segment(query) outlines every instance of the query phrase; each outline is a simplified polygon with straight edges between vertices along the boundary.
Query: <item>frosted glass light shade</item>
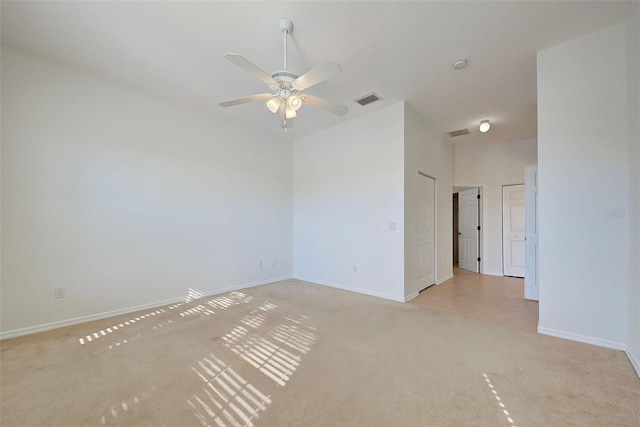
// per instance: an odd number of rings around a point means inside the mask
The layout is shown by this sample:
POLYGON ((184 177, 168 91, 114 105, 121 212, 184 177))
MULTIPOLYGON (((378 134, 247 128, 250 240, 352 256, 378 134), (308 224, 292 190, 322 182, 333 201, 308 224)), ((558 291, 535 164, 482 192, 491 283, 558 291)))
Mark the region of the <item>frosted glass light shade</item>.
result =
POLYGON ((287 119, 291 119, 297 117, 297 115, 296 111, 291 109, 287 108, 285 115, 287 119))
POLYGON ((271 98, 266 102, 267 109, 268 108, 272 113, 276 113, 279 109, 282 102, 281 98, 279 96, 275 96, 271 98))
POLYGON ((301 107, 302 103, 301 99, 298 96, 294 95, 290 95, 287 99, 287 103, 290 108, 294 110, 298 110, 301 107))

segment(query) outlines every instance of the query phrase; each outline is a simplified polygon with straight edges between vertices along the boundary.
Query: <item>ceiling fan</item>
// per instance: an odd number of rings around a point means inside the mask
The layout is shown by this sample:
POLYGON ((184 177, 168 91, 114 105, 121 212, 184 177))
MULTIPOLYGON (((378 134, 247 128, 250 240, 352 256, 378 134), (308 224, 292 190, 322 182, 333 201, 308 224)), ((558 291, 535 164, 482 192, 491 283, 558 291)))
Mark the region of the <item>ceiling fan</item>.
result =
POLYGON ((225 58, 264 82, 269 86, 272 92, 257 94, 222 102, 218 105, 228 107, 255 101, 266 101, 267 108, 273 113, 279 113, 281 127, 286 131, 293 126, 293 119, 297 116, 297 112, 303 104, 330 112, 339 115, 345 115, 348 111, 348 107, 311 95, 301 92, 325 80, 342 71, 340 65, 332 61, 328 61, 300 76, 287 70, 287 37, 293 28, 293 24, 288 18, 281 18, 278 22, 278 26, 284 34, 284 70, 275 72, 271 76, 237 53, 225 53, 225 58))

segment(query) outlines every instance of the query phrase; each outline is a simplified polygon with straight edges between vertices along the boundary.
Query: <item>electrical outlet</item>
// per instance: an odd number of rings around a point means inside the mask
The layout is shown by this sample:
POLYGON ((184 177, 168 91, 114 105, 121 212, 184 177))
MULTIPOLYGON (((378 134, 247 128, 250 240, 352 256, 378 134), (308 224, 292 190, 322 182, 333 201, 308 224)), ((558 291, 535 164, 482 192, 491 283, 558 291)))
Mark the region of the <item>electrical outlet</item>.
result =
POLYGON ((63 288, 55 288, 54 295, 55 299, 64 298, 65 294, 65 289, 63 288))
POLYGON ((277 259, 274 257, 272 261, 272 266, 276 266, 277 264, 277 259))
POLYGON ((357 265, 354 265, 353 268, 353 272, 357 272, 357 267, 358 269, 357 265))
POLYGON ((259 267, 262 268, 264 263, 263 264, 263 260, 260 260, 259 263, 259 267))

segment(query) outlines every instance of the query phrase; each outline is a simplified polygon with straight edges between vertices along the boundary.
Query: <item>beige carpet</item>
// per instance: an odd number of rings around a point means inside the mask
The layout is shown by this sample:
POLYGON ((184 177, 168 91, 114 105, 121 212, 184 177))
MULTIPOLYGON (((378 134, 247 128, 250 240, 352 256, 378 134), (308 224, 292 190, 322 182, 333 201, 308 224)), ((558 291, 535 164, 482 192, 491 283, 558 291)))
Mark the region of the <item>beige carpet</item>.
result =
POLYGON ((1 425, 6 426, 90 426, 95 425, 160 426, 253 425, 260 426, 383 426, 472 425, 493 426, 640 425, 640 382, 624 353, 536 334, 525 322, 466 316, 429 306, 425 299, 449 285, 464 290, 464 277, 425 291, 411 304, 401 304, 292 280, 166 307, 3 341, 1 345, 1 425))

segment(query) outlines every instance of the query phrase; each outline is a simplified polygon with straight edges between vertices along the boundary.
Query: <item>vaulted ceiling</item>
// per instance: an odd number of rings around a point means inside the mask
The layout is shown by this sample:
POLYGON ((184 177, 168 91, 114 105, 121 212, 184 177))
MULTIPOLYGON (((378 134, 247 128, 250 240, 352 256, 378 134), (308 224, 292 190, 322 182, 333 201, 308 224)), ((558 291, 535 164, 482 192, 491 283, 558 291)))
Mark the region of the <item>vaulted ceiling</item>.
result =
POLYGON ((260 102, 223 109, 218 102, 265 91, 267 86, 222 57, 227 52, 239 53, 269 73, 283 69, 283 37, 276 23, 281 16, 291 19, 295 25, 289 39, 288 68, 299 75, 329 59, 340 63, 344 72, 309 89, 309 93, 349 106, 350 112, 342 118, 304 105, 287 137, 292 140, 403 100, 422 115, 427 123, 442 133, 468 127, 473 133, 455 139, 456 143, 471 143, 478 140, 500 142, 536 137, 536 52, 624 20, 631 2, 604 1, 506 2, 337 2, 317 1, 267 2, 2 2, 2 44, 17 47, 196 108, 208 115, 217 115, 263 132, 282 135, 278 119, 260 102), (363 108, 354 102, 356 98, 374 91, 384 99, 363 108), (493 126, 488 134, 478 133, 477 126, 481 119, 490 119, 493 126), (469 66, 456 72, 451 65, 456 59, 466 59, 469 66))

